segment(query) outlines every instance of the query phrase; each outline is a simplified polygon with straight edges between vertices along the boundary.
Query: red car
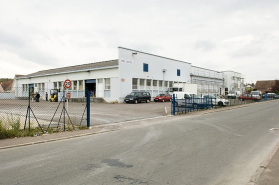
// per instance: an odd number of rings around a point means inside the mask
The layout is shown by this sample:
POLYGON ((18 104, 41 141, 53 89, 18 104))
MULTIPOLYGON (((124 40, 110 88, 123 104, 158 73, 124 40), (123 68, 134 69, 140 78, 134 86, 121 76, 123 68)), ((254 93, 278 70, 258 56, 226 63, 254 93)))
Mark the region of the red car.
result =
POLYGON ((258 97, 253 96, 250 94, 243 94, 239 96, 239 100, 241 101, 248 100, 252 100, 257 101, 261 99, 258 97))
POLYGON ((169 94, 160 94, 154 98, 154 102, 160 101, 163 102, 167 101, 171 101, 172 96, 169 94))

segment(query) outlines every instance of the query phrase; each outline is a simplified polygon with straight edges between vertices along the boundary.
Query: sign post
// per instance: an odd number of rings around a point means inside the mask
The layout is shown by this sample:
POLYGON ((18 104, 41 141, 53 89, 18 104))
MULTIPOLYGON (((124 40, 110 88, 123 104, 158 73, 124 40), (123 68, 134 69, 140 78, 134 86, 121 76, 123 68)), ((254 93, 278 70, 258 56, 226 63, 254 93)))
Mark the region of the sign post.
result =
MULTIPOLYGON (((64 87, 67 89, 67 92, 68 92, 68 89, 71 88, 72 84, 71 80, 67 79, 64 81, 64 87)), ((65 92, 63 91, 63 99, 64 101, 63 101, 63 109, 64 109, 64 131, 65 131, 65 101, 66 101, 65 92)), ((70 99, 70 95, 68 95, 68 94, 70 94, 70 93, 67 93, 67 113, 69 110, 68 110, 68 99, 70 99), (69 98, 68 97, 69 96, 69 98)))

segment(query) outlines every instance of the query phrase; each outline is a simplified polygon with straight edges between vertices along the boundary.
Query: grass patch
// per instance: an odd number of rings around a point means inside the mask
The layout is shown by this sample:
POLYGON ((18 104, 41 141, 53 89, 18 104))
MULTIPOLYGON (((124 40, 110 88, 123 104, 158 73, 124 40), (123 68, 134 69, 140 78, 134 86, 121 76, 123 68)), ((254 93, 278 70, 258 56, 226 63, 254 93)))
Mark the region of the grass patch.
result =
POLYGON ((9 116, 8 114, 7 116, 7 123, 3 123, 2 119, 1 121, 0 119, 0 139, 12 138, 17 137, 24 137, 37 135, 41 133, 41 130, 38 128, 30 128, 30 132, 29 129, 20 129, 20 119, 18 118, 14 118, 13 115, 9 116))

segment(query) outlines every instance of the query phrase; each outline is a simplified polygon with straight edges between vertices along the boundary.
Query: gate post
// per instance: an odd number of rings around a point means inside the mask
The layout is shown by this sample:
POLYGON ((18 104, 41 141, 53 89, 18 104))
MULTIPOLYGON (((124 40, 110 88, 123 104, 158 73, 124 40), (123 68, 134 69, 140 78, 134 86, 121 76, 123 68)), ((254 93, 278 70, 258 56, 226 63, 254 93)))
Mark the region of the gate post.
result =
POLYGON ((87 102, 86 104, 87 108, 87 126, 89 129, 90 125, 90 94, 88 90, 86 92, 87 96, 87 100, 86 98, 87 102))
POLYGON ((172 114, 175 115, 175 95, 174 93, 172 99, 172 103, 173 109, 172 110, 172 114))

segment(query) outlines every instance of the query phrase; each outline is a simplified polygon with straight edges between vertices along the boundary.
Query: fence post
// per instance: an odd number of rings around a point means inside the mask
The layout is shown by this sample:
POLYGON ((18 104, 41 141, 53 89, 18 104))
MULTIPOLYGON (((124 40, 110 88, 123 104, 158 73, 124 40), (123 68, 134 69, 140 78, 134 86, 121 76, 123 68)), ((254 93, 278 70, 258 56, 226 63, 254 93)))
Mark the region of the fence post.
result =
POLYGON ((173 94, 172 101, 173 109, 172 110, 172 114, 175 115, 175 94, 173 94))
POLYGON ((89 129, 90 125, 90 93, 87 89, 86 93, 87 95, 87 101, 86 105, 87 107, 87 126, 89 129))
POLYGON ((30 97, 31 99, 30 92, 30 87, 28 84, 28 120, 29 132, 30 134, 30 97))

